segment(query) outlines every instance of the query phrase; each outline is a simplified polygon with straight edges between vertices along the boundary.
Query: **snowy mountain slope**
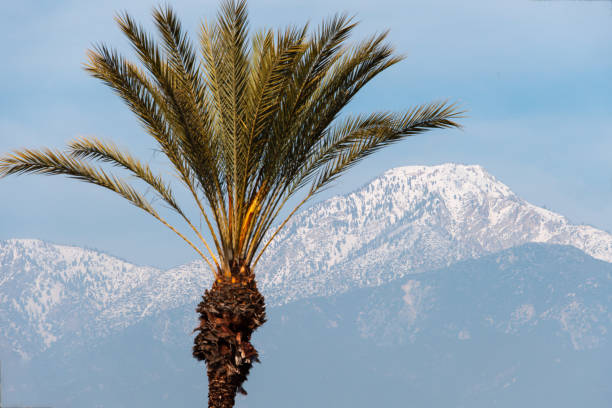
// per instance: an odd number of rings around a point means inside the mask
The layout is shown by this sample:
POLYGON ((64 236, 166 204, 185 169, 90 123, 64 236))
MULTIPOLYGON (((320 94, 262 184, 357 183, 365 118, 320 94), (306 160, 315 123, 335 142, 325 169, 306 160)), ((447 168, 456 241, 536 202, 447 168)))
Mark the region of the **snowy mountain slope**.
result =
POLYGON ((68 335, 73 340, 84 339, 94 336, 103 336, 130 325, 148 315, 169 308, 184 304, 188 300, 194 302, 202 288, 210 285, 210 278, 195 268, 178 267, 164 272, 151 267, 133 265, 108 255, 87 249, 46 243, 38 240, 14 239, 0 242, 0 345, 5 345, 24 356, 31 355, 34 350, 41 351, 68 335))
POLYGON ((268 285, 268 292, 284 295, 286 300, 302 298, 307 294, 337 293, 353 286, 374 286, 408 274, 446 266, 463 259, 474 258, 529 242, 538 242, 573 246, 600 260, 612 263, 612 235, 592 227, 571 225, 564 217, 526 202, 479 166, 445 164, 437 166, 409 166, 390 170, 353 193, 322 202, 295 216, 279 234, 258 266, 258 273, 268 285))
MULTIPOLYGON (((448 164, 434 167, 415 166, 393 169, 348 196, 332 198, 296 215, 271 245, 255 271, 270 306, 314 296, 338 294, 355 287, 376 286, 412 273, 443 267, 464 259, 477 258, 486 254, 530 242, 541 242, 571 245, 601 260, 612 262, 612 236, 593 227, 572 225, 563 217, 525 202, 480 167, 448 164)), ((44 350, 57 341, 78 341, 108 334, 140 321, 144 318, 183 305, 195 305, 203 289, 210 286, 210 273, 200 261, 165 271, 134 265, 91 250, 50 244, 35 240, 0 240, 0 344, 25 356, 44 350)))

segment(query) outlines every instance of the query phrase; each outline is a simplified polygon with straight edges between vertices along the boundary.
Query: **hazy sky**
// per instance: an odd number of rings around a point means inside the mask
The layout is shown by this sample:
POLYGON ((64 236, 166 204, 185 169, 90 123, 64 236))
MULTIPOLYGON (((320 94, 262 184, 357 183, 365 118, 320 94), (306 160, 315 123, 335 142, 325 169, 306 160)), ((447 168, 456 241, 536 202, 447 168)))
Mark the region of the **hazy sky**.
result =
MULTIPOLYGON (((602 1, 392 1, 250 0, 251 27, 258 28, 310 21, 314 26, 324 17, 343 10, 355 15, 362 22, 354 39, 389 28, 391 41, 407 58, 372 82, 347 109, 353 112, 408 109, 415 104, 449 98, 470 111, 463 131, 435 131, 407 140, 370 158, 318 199, 352 190, 387 169, 401 165, 453 163, 480 164, 525 199, 567 216, 572 221, 612 230, 612 2, 602 1)), ((143 132, 129 110, 105 86, 82 71, 85 52, 93 43, 102 41, 128 53, 130 48, 113 21, 114 12, 125 9, 141 22, 151 25, 150 9, 159 3, 152 0, 113 1, 30 1, 4 2, 0 22, 0 45, 3 57, 0 80, 0 153, 19 147, 60 146, 82 134, 112 139, 148 160, 162 162, 155 156, 153 140, 143 132)), ((108 191, 61 177, 24 176, 0 179, 0 238, 33 238, 100 249, 135 263, 167 267, 193 260, 197 254, 155 220, 108 191)), ((176 0, 171 3, 195 37, 200 20, 216 16, 217 1, 176 0)))

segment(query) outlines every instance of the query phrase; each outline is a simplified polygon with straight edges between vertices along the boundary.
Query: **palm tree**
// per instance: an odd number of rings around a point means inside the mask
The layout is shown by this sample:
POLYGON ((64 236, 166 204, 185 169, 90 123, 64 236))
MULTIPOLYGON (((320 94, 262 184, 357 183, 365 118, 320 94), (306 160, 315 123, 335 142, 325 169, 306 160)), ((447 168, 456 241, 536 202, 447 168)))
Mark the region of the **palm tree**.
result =
POLYGON ((64 175, 112 190, 165 225, 195 250, 209 266, 215 280, 197 308, 200 322, 193 346, 194 358, 206 361, 209 384, 209 407, 232 408, 236 392, 246 393, 242 386, 258 354, 250 341, 252 333, 266 321, 264 298, 258 290, 253 270, 272 239, 302 205, 355 164, 380 148, 430 129, 460 127, 454 120, 462 113, 446 102, 421 105, 401 114, 385 112, 338 117, 356 93, 374 77, 401 60, 385 41, 385 32, 348 47, 345 43, 356 25, 351 18, 340 14, 323 22, 312 34, 307 26, 257 32, 249 42, 246 0, 223 0, 216 23, 202 23, 198 54, 170 6, 156 8, 152 14, 160 37, 157 41, 126 13, 117 16, 117 22, 137 53, 139 64, 133 63, 103 44, 89 51, 86 70, 114 90, 128 105, 168 159, 169 165, 197 206, 207 228, 200 230, 175 199, 172 187, 144 163, 112 143, 94 138, 80 138, 70 142, 65 150, 21 149, 0 157, 0 177, 26 173, 64 175), (104 167, 104 163, 118 167, 145 183, 154 197, 148 197, 104 167), (155 198, 180 218, 191 233, 187 234, 165 219, 150 199, 155 198), (290 197, 302 195, 300 203, 282 212, 290 197))

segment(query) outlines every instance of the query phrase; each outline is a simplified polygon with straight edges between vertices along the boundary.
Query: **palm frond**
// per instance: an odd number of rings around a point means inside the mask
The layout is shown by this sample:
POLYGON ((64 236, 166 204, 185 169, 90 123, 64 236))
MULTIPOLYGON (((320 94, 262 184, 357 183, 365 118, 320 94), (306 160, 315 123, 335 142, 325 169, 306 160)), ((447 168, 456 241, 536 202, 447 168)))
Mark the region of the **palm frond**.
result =
POLYGON ((253 45, 253 55, 251 63, 251 72, 247 94, 247 131, 245 163, 243 176, 239 186, 238 195, 245 198, 243 205, 239 214, 241 223, 257 197, 266 197, 262 188, 263 179, 257 179, 258 173, 264 160, 262 160, 266 141, 270 136, 268 129, 273 126, 273 122, 281 106, 281 94, 291 77, 294 68, 306 48, 304 41, 307 27, 298 28, 290 27, 283 32, 279 32, 276 39, 270 30, 264 34, 254 36, 253 45))
POLYGON ((246 0, 226 1, 222 6, 218 20, 219 38, 223 52, 220 66, 221 80, 225 85, 222 89, 221 95, 223 124, 226 132, 221 140, 229 171, 226 175, 228 184, 232 186, 228 191, 228 199, 232 200, 232 208, 228 209, 232 217, 231 227, 232 235, 232 252, 238 253, 238 242, 241 219, 240 218, 240 209, 243 205, 242 197, 239 195, 241 176, 244 172, 244 168, 247 148, 246 121, 246 91, 248 83, 249 57, 247 34, 248 27, 246 5, 246 0))
POLYGON ((150 167, 131 155, 129 152, 120 150, 113 142, 104 142, 94 137, 85 138, 83 137, 68 143, 69 151, 72 157, 79 159, 93 159, 120 167, 129 171, 135 176, 142 180, 154 189, 161 198, 173 209, 180 215, 184 215, 175 199, 170 187, 168 183, 164 182, 160 175, 154 175, 150 167))
POLYGON ((298 128, 304 119, 302 113, 304 105, 310 98, 326 75, 342 53, 342 46, 356 25, 347 15, 337 15, 321 23, 317 32, 306 41, 307 48, 302 52, 289 80, 282 91, 282 100, 278 102, 280 106, 279 112, 275 117, 270 130, 262 156, 262 164, 259 177, 260 180, 268 180, 277 179, 272 184, 276 184, 284 173, 280 168, 287 163, 288 156, 296 136, 303 137, 298 128))
POLYGON ((65 175, 72 178, 94 184, 111 190, 125 198, 134 205, 152 214, 157 213, 147 200, 132 187, 117 177, 109 175, 101 169, 96 169, 81 161, 56 150, 46 149, 41 150, 23 149, 0 158, 0 177, 5 177, 9 175, 19 175, 28 173, 50 175, 65 175))
POLYGON ((196 54, 187 34, 182 31, 180 22, 170 7, 155 9, 153 14, 158 29, 163 39, 164 48, 168 56, 166 77, 172 90, 173 105, 179 120, 185 123, 181 132, 177 132, 185 153, 188 157, 195 156, 194 162, 201 161, 207 162, 206 171, 210 168, 215 171, 215 177, 218 170, 218 163, 215 144, 216 136, 215 124, 211 115, 206 86, 203 81, 196 54))
POLYGON ((109 174, 103 170, 92 166, 79 159, 57 150, 45 149, 40 150, 24 149, 0 157, 0 179, 9 175, 33 174, 52 175, 64 175, 74 179, 100 186, 114 192, 127 200, 132 204, 148 213, 174 232, 196 251, 208 264, 213 272, 217 272, 208 258, 186 237, 160 215, 143 195, 119 177, 109 174))
POLYGON ((306 48, 304 41, 307 27, 302 28, 288 28, 277 36, 276 45, 274 35, 270 30, 264 34, 254 36, 253 47, 254 54, 251 64, 251 72, 247 96, 247 144, 249 151, 246 156, 247 162, 246 170, 250 176, 257 170, 260 159, 260 154, 266 138, 269 134, 266 130, 272 126, 272 122, 282 105, 279 101, 280 96, 291 77, 295 67, 306 48))
MULTIPOLYGON (((134 157, 129 152, 120 150, 113 142, 104 142, 96 138, 91 137, 89 138, 81 138, 71 142, 68 145, 71 156, 78 159, 92 159, 108 163, 122 168, 129 171, 135 176, 151 186, 161 199, 169 205, 171 209, 178 213, 194 232, 205 246, 214 262, 218 267, 218 261, 204 238, 200 232, 191 222, 179 206, 168 183, 164 182, 160 175, 154 175, 148 164, 144 164, 134 157)), ((213 230, 213 240, 216 240, 216 238, 213 230)), ((202 214, 206 217, 206 213, 202 214)))
POLYGON ((169 125, 176 142, 180 147, 180 152, 192 169, 194 175, 202 186, 209 201, 216 203, 223 197, 223 188, 219 173, 216 157, 208 148, 207 144, 202 142, 198 127, 198 119, 201 119, 201 112, 196 112, 193 102, 189 100, 188 95, 181 91, 181 79, 171 67, 163 52, 151 36, 147 35, 142 27, 136 24, 128 14, 124 13, 116 18, 120 27, 132 44, 142 63, 152 76, 165 102, 165 118, 169 125))
POLYGON ((88 51, 88 61, 85 66, 86 71, 103 82, 117 93, 137 116, 149 134, 153 136, 160 146, 163 152, 172 162, 179 154, 179 148, 169 126, 166 113, 169 109, 166 105, 164 99, 159 92, 138 69, 115 51, 103 45, 98 45, 92 50, 88 51))
POLYGON ((182 29, 181 24, 176 15, 170 6, 166 5, 165 7, 160 6, 154 10, 153 15, 157 28, 162 36, 164 48, 169 58, 169 64, 175 72, 180 73, 183 81, 188 81, 189 86, 193 88, 195 95, 201 95, 204 89, 204 85, 201 80, 198 60, 194 49, 188 36, 182 29))
POLYGON ((268 168, 273 169, 276 179, 267 203, 263 205, 264 209, 254 240, 254 244, 263 238, 264 231, 268 229, 288 198, 296 191, 291 187, 316 150, 317 146, 326 133, 327 129, 341 111, 358 91, 374 77, 400 60, 401 58, 393 56, 391 47, 384 43, 387 33, 381 33, 358 44, 352 49, 336 53, 331 64, 325 72, 325 76, 321 80, 295 116, 291 118, 291 125, 284 137, 284 146, 274 152, 274 159, 268 168))
POLYGON ((407 137, 416 135, 432 129, 462 128, 455 120, 463 117, 464 111, 459 110, 456 105, 445 102, 439 102, 418 106, 403 115, 391 115, 380 125, 361 127, 351 130, 342 126, 331 133, 331 140, 336 139, 329 150, 327 162, 310 188, 310 192, 314 194, 339 177, 343 173, 363 159, 382 148, 397 142, 407 137))
POLYGON ((347 106, 357 92, 378 74, 398 62, 401 58, 393 56, 393 51, 391 47, 383 42, 386 36, 386 32, 360 43, 351 51, 344 54, 331 69, 303 110, 304 114, 302 121, 296 121, 298 125, 295 130, 301 137, 291 137, 293 144, 284 162, 286 166, 282 173, 286 175, 285 183, 291 182, 311 153, 313 149, 323 136, 325 131, 336 118, 342 109, 347 106))
POLYGON ((337 59, 341 52, 343 46, 348 37, 357 24, 347 14, 338 14, 322 23, 319 28, 317 33, 310 39, 309 46, 300 62, 296 68, 293 78, 292 86, 288 88, 289 100, 287 114, 294 115, 313 93, 337 59))

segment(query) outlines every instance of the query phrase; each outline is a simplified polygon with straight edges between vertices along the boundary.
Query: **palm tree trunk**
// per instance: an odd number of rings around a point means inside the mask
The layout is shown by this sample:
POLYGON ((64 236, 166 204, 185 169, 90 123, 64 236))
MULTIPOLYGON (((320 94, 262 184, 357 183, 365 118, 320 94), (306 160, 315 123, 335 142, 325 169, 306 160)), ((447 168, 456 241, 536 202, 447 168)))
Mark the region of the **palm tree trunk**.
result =
POLYGON ((236 389, 236 385, 228 381, 228 379, 224 376, 217 376, 209 374, 208 377, 209 383, 208 406, 210 408, 233 408, 235 401, 236 389))
POLYGON ((206 290, 196 310, 200 315, 200 325, 194 330, 199 332, 194 341, 193 356, 200 361, 206 361, 209 384, 208 408, 230 408, 234 406, 236 392, 246 394, 242 386, 246 379, 254 361, 258 361, 258 353, 250 342, 252 333, 265 322, 265 305, 264 298, 258 290, 252 273, 243 267, 241 274, 237 267, 233 278, 217 280, 210 290, 206 290))

